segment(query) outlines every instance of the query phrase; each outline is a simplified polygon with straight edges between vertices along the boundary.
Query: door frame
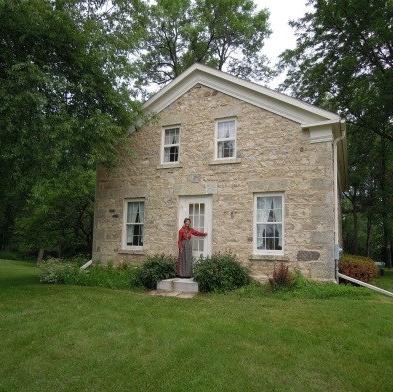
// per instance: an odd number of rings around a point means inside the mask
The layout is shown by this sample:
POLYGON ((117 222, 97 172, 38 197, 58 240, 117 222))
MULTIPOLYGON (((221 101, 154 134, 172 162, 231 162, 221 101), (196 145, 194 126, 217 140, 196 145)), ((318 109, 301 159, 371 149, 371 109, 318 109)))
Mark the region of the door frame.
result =
POLYGON ((204 256, 211 256, 212 248, 212 223, 213 219, 212 202, 212 195, 182 195, 178 197, 178 231, 183 225, 184 218, 189 216, 188 211, 188 207, 189 203, 205 203, 205 230, 208 234, 205 238, 206 251, 204 256))

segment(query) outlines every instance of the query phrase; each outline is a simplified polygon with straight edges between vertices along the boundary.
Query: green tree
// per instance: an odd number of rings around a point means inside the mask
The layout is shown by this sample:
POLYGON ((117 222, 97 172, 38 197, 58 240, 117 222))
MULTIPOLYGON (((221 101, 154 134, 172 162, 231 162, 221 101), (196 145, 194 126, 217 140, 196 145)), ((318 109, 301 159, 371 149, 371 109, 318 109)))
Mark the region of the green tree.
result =
POLYGON ((297 45, 295 49, 285 51, 282 55, 281 68, 287 68, 288 74, 282 88, 290 90, 299 98, 341 113, 348 123, 348 130, 350 170, 349 189, 346 193, 346 200, 350 202, 350 208, 344 203, 344 211, 351 213, 355 242, 354 251, 359 249, 357 242, 358 217, 370 223, 360 226, 370 234, 373 224, 381 230, 380 243, 373 244, 380 252, 381 257, 387 261, 391 259, 390 249, 393 241, 393 104, 393 2, 389 0, 310 0, 309 4, 314 8, 299 20, 291 23, 297 32, 297 45))
POLYGON ((264 79, 270 75, 272 71, 268 68, 266 58, 261 52, 265 39, 270 33, 268 26, 268 14, 266 10, 257 11, 254 0, 159 0, 146 6, 144 13, 148 16, 147 33, 139 49, 139 55, 136 61, 137 69, 137 83, 140 87, 150 83, 164 84, 173 79, 193 64, 197 62, 212 66, 220 70, 224 69, 232 74, 249 79, 264 79))
POLYGON ((25 204, 34 185, 44 179, 50 179, 75 168, 90 170, 99 162, 113 163, 117 155, 117 146, 127 134, 127 130, 139 111, 129 88, 132 71, 128 57, 131 50, 135 48, 144 31, 142 20, 131 16, 142 14, 138 11, 141 4, 137 1, 115 0, 2 0, 0 5, 0 175, 2 180, 0 187, 0 248, 8 246, 12 234, 14 218, 25 204))
POLYGON ((20 212, 16 220, 16 239, 21 249, 27 252, 42 250, 41 254, 45 251, 56 253, 58 257, 69 256, 76 253, 89 254, 92 248, 94 206, 95 170, 80 170, 74 169, 55 177, 39 181, 34 185, 27 203, 20 212))

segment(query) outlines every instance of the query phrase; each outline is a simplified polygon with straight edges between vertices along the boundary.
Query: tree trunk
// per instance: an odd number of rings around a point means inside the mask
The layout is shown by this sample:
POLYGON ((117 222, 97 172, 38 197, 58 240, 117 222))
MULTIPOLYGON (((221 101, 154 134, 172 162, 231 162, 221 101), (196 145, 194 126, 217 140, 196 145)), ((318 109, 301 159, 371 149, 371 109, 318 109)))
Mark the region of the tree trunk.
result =
POLYGON ((44 249, 42 248, 40 248, 37 256, 37 264, 41 263, 44 255, 44 249))
POLYGON ((372 217, 369 213, 367 216, 367 224, 366 243, 366 254, 369 258, 370 256, 370 248, 372 229, 372 217))
POLYGON ((353 235, 352 252, 355 254, 357 254, 358 250, 358 216, 356 210, 354 206, 352 213, 353 217, 353 235))
POLYGON ((383 231, 382 236, 382 247, 381 251, 382 261, 388 264, 389 263, 388 256, 389 227, 388 200, 387 190, 386 183, 386 152, 387 144, 385 138, 381 136, 381 163, 380 178, 381 200, 381 209, 382 227, 383 231))

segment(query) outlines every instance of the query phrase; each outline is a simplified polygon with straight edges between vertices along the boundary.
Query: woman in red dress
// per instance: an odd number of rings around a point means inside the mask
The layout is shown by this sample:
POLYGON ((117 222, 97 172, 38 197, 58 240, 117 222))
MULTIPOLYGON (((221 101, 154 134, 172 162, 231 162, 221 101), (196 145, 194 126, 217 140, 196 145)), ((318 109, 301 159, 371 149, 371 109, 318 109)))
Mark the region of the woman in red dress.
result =
POLYGON ((178 277, 186 278, 190 278, 192 275, 192 244, 191 240, 192 236, 206 236, 208 233, 197 231, 191 227, 191 218, 184 218, 184 225, 180 229, 178 235, 178 245, 179 253, 176 266, 176 273, 178 277))

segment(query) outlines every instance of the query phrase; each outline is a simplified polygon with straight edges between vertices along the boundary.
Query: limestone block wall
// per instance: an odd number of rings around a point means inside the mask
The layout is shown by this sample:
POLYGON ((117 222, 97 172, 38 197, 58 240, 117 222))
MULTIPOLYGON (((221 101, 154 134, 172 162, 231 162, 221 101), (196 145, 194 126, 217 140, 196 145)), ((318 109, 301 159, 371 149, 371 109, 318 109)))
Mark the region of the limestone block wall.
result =
POLYGON ((131 156, 121 150, 120 164, 110 170, 100 166, 97 171, 97 180, 93 248, 93 259, 103 261, 123 261, 140 262, 146 255, 163 252, 176 255, 176 244, 178 225, 178 204, 180 195, 212 195, 213 220, 212 225, 212 252, 231 251, 238 255, 242 263, 249 266, 255 276, 271 273, 276 262, 283 261, 294 267, 300 268, 306 275, 316 279, 334 280, 334 264, 333 255, 334 233, 333 152, 331 142, 310 143, 308 132, 302 130, 299 124, 280 116, 204 86, 198 84, 162 111, 151 121, 129 136, 128 142, 133 152, 131 156), (283 192, 285 203, 284 244, 284 256, 253 256, 253 194, 264 192, 283 192), (121 249, 124 202, 125 198, 145 198, 145 234, 143 251, 125 251, 121 249), (215 120, 228 117, 237 117, 237 159, 231 163, 214 164, 214 146, 215 120), (160 166, 161 137, 163 126, 180 125, 180 165, 168 168, 160 166))

